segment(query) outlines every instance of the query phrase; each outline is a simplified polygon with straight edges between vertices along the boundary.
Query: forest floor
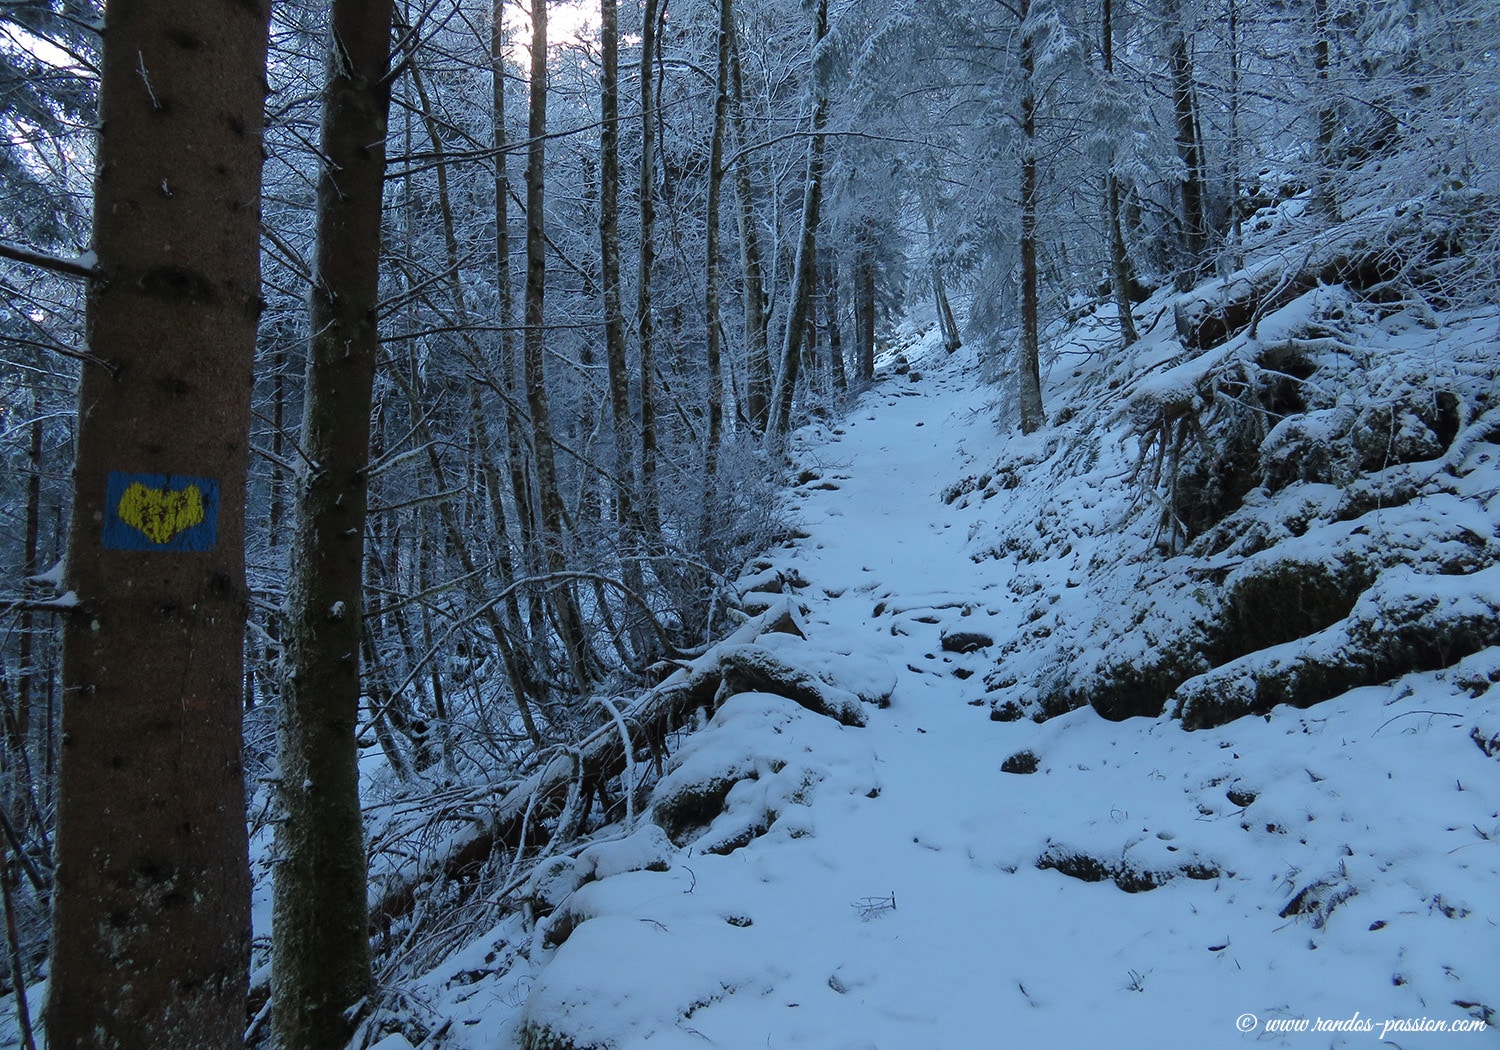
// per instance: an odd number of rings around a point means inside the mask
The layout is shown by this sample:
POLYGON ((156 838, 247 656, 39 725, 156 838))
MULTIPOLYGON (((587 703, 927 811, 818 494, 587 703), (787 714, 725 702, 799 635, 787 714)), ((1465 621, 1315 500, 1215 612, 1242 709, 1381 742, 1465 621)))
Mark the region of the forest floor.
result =
MULTIPOLYGON (((890 693, 889 707, 863 706, 865 726, 843 725, 776 696, 751 692, 729 698, 706 727, 686 738, 655 798, 716 781, 734 786, 689 829, 673 823, 674 843, 645 816, 567 861, 553 917, 535 925, 514 916, 412 989, 433 1047, 690 1048, 897 1050, 985 1047, 1492 1046, 1497 1030, 1453 1032, 1500 1007, 1494 960, 1500 956, 1500 738, 1500 649, 1485 649, 1454 667, 1355 690, 1305 711, 1284 707, 1192 733, 1168 717, 1108 722, 1087 707, 1045 721, 993 719, 987 680, 1002 646, 1038 618, 1037 590, 1058 589, 1085 603, 1110 601, 1102 576, 1125 594, 1148 569, 1095 546, 1091 577, 1024 585, 1016 560, 993 553, 997 534, 1035 535, 1039 516, 1123 520, 1131 510, 1083 471, 1068 490, 1039 488, 1035 472, 995 499, 955 499, 953 484, 1000 461, 1037 462, 1035 442, 995 427, 997 388, 979 383, 980 358, 972 347, 947 355, 931 335, 907 349, 911 372, 892 369, 840 419, 798 434, 788 512, 800 534, 763 563, 795 585, 805 640, 767 635, 768 648, 853 694, 890 693)), ((1088 385, 1086 354, 1069 382, 1088 385)), ((1043 659, 1011 648, 1009 663, 1043 659)))

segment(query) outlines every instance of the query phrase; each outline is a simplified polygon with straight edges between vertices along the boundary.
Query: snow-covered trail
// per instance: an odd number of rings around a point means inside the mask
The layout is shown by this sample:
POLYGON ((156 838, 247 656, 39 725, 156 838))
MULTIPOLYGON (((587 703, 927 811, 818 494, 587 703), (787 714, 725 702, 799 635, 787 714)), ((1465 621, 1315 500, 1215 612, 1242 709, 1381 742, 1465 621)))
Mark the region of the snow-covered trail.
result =
MULTIPOLYGON (((1449 670, 1355 691, 1305 712, 1288 709, 1191 734, 1167 718, 1108 723, 1087 708, 1043 723, 991 721, 984 679, 1024 620, 1054 596, 1006 558, 970 555, 1000 534, 1026 532, 1046 501, 1074 499, 1060 513, 1128 514, 1096 491, 1068 497, 1036 477, 992 500, 944 500, 944 488, 1033 447, 995 428, 992 389, 977 383, 973 350, 947 355, 930 339, 910 352, 918 378, 893 373, 864 394, 843 420, 796 434, 790 514, 799 535, 765 559, 796 587, 805 639, 767 634, 756 642, 854 692, 891 691, 889 708, 864 707, 866 726, 847 727, 780 697, 747 692, 728 698, 706 727, 685 737, 655 803, 686 785, 733 784, 677 846, 644 817, 630 836, 592 845, 562 865, 554 913, 532 929, 517 915, 434 973, 422 998, 448 1021, 436 1048, 830 1050, 943 1050, 991 1047, 1326 1047, 1376 1044, 1384 1020, 1466 1022, 1500 1002, 1491 979, 1500 939, 1492 892, 1500 873, 1500 775, 1471 733, 1500 738, 1500 678, 1500 650, 1487 650, 1449 670), (1269 1032, 1268 1021, 1373 1022, 1372 1030, 1269 1032), (1001 768, 1023 750, 1036 754, 1032 775, 1001 768)), ((1493 1032, 1387 1033, 1385 1044, 1409 1048, 1495 1045, 1493 1032)), ((1130 587, 1129 565, 1112 585, 1130 587)))
MULTIPOLYGON (((1107 1038, 1117 1045, 1170 1046, 1153 1020, 1158 1003, 1123 1001, 1151 967, 1153 931, 1165 913, 1187 917, 1192 905, 1131 907, 1146 900, 1035 869, 1039 778, 1001 772, 1001 763, 1039 728, 992 723, 979 679, 995 660, 991 648, 946 652, 942 638, 958 631, 1002 639, 1021 615, 1001 563, 973 561, 965 551, 970 512, 945 504, 941 490, 973 465, 991 464, 1002 441, 993 422, 994 391, 976 382, 971 350, 949 357, 930 343, 912 358, 920 378, 895 374, 870 390, 835 428, 807 428, 798 435, 794 520, 804 535, 774 557, 778 567, 799 576, 809 648, 831 653, 830 674, 857 677, 879 664, 896 679, 890 708, 872 712, 865 728, 792 727, 817 733, 809 763, 819 779, 804 814, 784 806, 770 832, 727 856, 680 857, 666 876, 636 873, 584 888, 580 912, 595 916, 560 952, 528 1008, 533 1020, 569 1013, 571 1031, 609 1035, 611 1046, 824 1048, 839 1050, 1078 1045, 1107 1038), (1120 1025, 1134 1026, 1141 1038, 1119 1039, 1120 1025)), ((1078 799, 1095 817, 1122 812, 1104 795, 1078 799)))
MULTIPOLYGON (((1151 968, 1151 941, 1164 909, 1106 886, 1088 886, 1035 867, 1038 800, 1049 785, 1000 770, 1003 760, 1039 734, 1039 726, 992 723, 980 679, 995 659, 987 644, 966 653, 944 650, 943 638, 962 632, 1000 641, 1023 615, 1002 563, 972 560, 966 548, 974 511, 949 506, 941 491, 964 474, 992 464, 1003 440, 993 424, 995 391, 978 384, 971 350, 949 357, 929 343, 912 367, 921 379, 895 374, 869 392, 833 431, 803 431, 795 518, 806 535, 780 559, 807 581, 805 625, 810 643, 886 663, 897 679, 890 707, 853 732, 873 754, 879 799, 843 807, 835 819, 816 809, 814 835, 752 862, 772 882, 743 887, 760 899, 755 926, 783 948, 790 973, 736 1030, 714 1038, 720 1046, 820 1047, 847 1050, 1005 1046, 1171 1045, 1156 1003, 1130 1002, 1129 985, 1151 968), (854 902, 891 897, 896 907, 863 917, 854 902), (1139 1036, 1121 1039, 1120 1027, 1133 1028, 1139 1036)), ((1073 798, 1095 814, 1123 815, 1101 783, 1087 786, 1097 797, 1073 798)), ((1190 903, 1164 911, 1189 917, 1190 903)))
POLYGON ((940 351, 917 362, 918 381, 898 374, 868 393, 826 443, 807 450, 800 462, 822 474, 799 487, 797 521, 807 534, 785 558, 809 584, 802 592, 809 641, 884 661, 897 678, 891 706, 859 732, 874 755, 880 798, 849 809, 843 820, 821 822, 801 861, 827 895, 794 922, 823 947, 822 966, 808 966, 808 995, 827 1003, 817 1024, 788 1025, 782 1045, 915 1047, 924 1045, 979 1046, 995 1042, 1003 999, 1019 995, 1014 981, 1005 981, 1006 960, 1024 956, 1035 932, 1017 919, 1011 876, 981 861, 984 839, 1002 830, 973 820, 974 800, 982 795, 1003 812, 1006 787, 987 706, 971 705, 983 692, 971 675, 987 664, 982 648, 967 655, 943 650, 943 634, 961 631, 994 639, 1012 626, 1015 613, 1000 581, 983 577, 964 550, 966 532, 941 500, 939 491, 973 459, 972 445, 988 453, 996 441, 983 390, 962 372, 974 364, 968 356, 945 361, 940 351), (895 909, 862 919, 851 901, 893 896, 895 909))

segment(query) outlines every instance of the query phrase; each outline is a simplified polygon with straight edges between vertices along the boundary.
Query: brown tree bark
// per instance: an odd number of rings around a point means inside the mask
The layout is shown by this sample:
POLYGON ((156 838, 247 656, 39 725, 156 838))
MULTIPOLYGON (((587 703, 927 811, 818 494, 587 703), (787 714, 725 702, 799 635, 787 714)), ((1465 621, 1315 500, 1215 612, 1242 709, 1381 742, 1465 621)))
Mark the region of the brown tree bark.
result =
POLYGON ((652 285, 655 256, 657 93, 654 66, 657 57, 659 22, 663 16, 657 0, 643 0, 640 83, 641 113, 640 181, 639 190, 640 226, 636 316, 640 355, 641 467, 641 517, 647 538, 654 542, 660 534, 660 503, 657 479, 658 456, 654 309, 652 299, 652 285))
MULTIPOLYGON (((532 40, 528 161, 526 171, 526 245, 527 267, 524 313, 524 379, 529 410, 543 548, 548 572, 555 574, 567 571, 563 529, 564 506, 558 477, 545 366, 545 301, 547 245, 545 235, 545 147, 547 123, 547 0, 532 0, 532 40)), ((571 584, 559 584, 550 591, 550 603, 559 640, 563 646, 579 695, 589 694, 595 666, 571 584)))
MULTIPOLYGON (((32 418, 29 425, 27 496, 24 523, 24 543, 22 568, 23 595, 30 591, 31 585, 28 581, 42 571, 39 558, 43 422, 40 415, 40 399, 34 389, 31 400, 32 418)), ((14 732, 17 751, 24 760, 30 735, 34 688, 36 674, 34 637, 35 621, 29 606, 23 605, 18 619, 19 647, 19 672, 14 732)))
MULTIPOLYGON (((827 88, 820 73, 815 80, 811 139, 804 196, 801 232, 795 258, 787 323, 781 355, 782 359, 767 427, 767 434, 775 444, 784 441, 790 429, 791 413, 798 378, 801 349, 804 340, 816 264, 816 240, 821 211, 824 139, 828 108, 827 88)), ((814 47, 821 43, 828 33, 828 0, 818 0, 815 13, 814 47)))
MULTIPOLYGON (((747 374, 745 404, 746 414, 752 430, 758 434, 765 433, 773 384, 768 335, 768 310, 760 226, 755 215, 756 196, 747 161, 743 158, 733 166, 737 226, 741 250, 742 294, 746 331, 747 374)), ((749 145, 737 28, 731 40, 731 121, 737 144, 742 148, 749 145)))
POLYGON ((332 0, 332 43, 323 98, 321 153, 325 160, 317 182, 316 254, 310 312, 311 326, 301 443, 311 464, 300 477, 289 568, 285 669, 278 732, 282 818, 277 826, 272 959, 273 1019, 279 1050, 320 1050, 345 1045, 354 1029, 356 1007, 370 992, 364 843, 358 784, 356 732, 361 691, 359 664, 373 380, 379 348, 377 317, 382 208, 390 86, 391 0, 332 0))
POLYGON ((876 268, 874 256, 873 234, 867 222, 857 234, 854 267, 854 303, 856 352, 859 379, 866 383, 873 381, 874 373, 876 316, 876 268))
POLYGON ((246 604, 243 546, 252 361, 259 310, 259 204, 268 2, 158 1, 108 5, 103 61, 93 249, 98 263, 87 301, 87 345, 109 367, 85 366, 79 400, 74 509, 65 584, 78 603, 65 621, 63 742, 58 803, 51 981, 46 1024, 52 1050, 149 1047, 182 1050, 240 1045, 244 1031, 249 961, 249 881, 240 740, 240 708, 246 604))
POLYGON ((839 317, 841 310, 839 291, 839 266, 831 251, 823 259, 821 284, 824 290, 825 307, 824 316, 827 338, 830 368, 834 390, 840 398, 847 394, 849 387, 846 363, 844 358, 843 339, 839 317))
MULTIPOLYGON (((1130 266, 1121 215, 1122 188, 1112 162, 1106 176, 1107 222, 1109 227, 1111 284, 1118 314, 1122 346, 1128 347, 1139 339, 1134 323, 1130 290, 1130 266)), ((1112 0, 1102 0, 1102 43, 1103 69, 1106 80, 1112 85, 1114 78, 1114 40, 1112 0)))
POLYGON ((1185 170, 1181 186, 1183 245, 1189 259, 1187 281, 1202 262, 1207 249, 1208 237, 1204 182, 1205 176, 1203 147, 1198 127, 1191 47, 1184 23, 1181 0, 1167 0, 1163 14, 1168 40, 1168 54, 1175 125, 1175 145, 1185 170))
POLYGON ((719 0, 720 17, 717 38, 717 62, 716 93, 708 162, 708 179, 705 221, 706 269, 705 284, 706 352, 708 375, 707 414, 708 427, 704 461, 703 534, 707 543, 714 530, 713 512, 715 508, 719 451, 722 440, 724 376, 722 363, 720 293, 721 270, 720 247, 720 212, 723 177, 723 146, 727 125, 730 91, 730 50, 733 37, 733 0, 719 0))
POLYGON ((1027 25, 1031 0, 1020 0, 1020 66, 1022 75, 1021 124, 1022 137, 1021 206, 1019 251, 1021 264, 1021 327, 1018 369, 1020 414, 1023 433, 1031 434, 1046 423, 1039 371, 1039 323, 1038 222, 1039 192, 1037 130, 1037 99, 1035 79, 1035 44, 1031 26, 1027 25))

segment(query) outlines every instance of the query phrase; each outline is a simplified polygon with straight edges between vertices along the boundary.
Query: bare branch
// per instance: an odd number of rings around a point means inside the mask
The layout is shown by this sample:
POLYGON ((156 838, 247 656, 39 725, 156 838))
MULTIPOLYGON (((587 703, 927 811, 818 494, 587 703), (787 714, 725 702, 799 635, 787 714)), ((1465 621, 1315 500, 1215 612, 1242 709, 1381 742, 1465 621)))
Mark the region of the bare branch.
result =
POLYGON ((38 251, 29 247, 0 240, 0 257, 69 277, 92 280, 98 276, 92 251, 80 256, 66 257, 38 251))

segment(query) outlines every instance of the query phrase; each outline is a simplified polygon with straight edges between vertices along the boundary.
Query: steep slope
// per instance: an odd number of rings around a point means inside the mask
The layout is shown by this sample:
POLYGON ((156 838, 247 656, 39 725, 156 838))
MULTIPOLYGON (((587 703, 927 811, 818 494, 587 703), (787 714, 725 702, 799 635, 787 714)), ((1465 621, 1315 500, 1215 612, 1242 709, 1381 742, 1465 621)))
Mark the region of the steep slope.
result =
POLYGON ((1339 400, 1336 346, 1301 378, 1322 384, 1318 396, 1254 407, 1269 332, 1306 342, 1311 291, 1263 318, 1257 343, 1190 351, 1160 329, 1126 357, 1103 352, 1109 333, 1087 320, 1060 341, 1048 393, 1058 419, 1030 439, 996 433, 995 389, 976 383, 983 355, 920 340, 838 424, 801 431, 791 505, 800 535, 753 567, 744 582, 749 632, 707 657, 713 714, 668 761, 647 815, 547 862, 526 888, 527 907, 411 990, 413 1025, 435 1047, 870 1047, 1347 1045, 1382 1034, 1395 1046, 1492 1037, 1406 1033, 1493 1019, 1500 863, 1500 651, 1493 642, 1496 456, 1482 398, 1497 322, 1493 312, 1422 329, 1395 312, 1343 341, 1368 349, 1363 396, 1339 400), (1459 427, 1425 439, 1394 375, 1415 371, 1450 369, 1459 427), (1293 680, 1280 666, 1341 667, 1294 697, 1310 710, 1275 704, 1261 683, 1293 680), (1398 462, 1356 462, 1361 420, 1387 419, 1398 462), (1252 445, 1215 395, 1222 391, 1266 420, 1252 445), (1213 508, 1184 523, 1182 497, 1197 469, 1199 501, 1217 484, 1213 508), (1327 437, 1280 461, 1268 453, 1323 422, 1327 437), (1184 401, 1199 421, 1181 440, 1164 428, 1184 401), (1241 478, 1223 470, 1229 441, 1240 441, 1241 478))

